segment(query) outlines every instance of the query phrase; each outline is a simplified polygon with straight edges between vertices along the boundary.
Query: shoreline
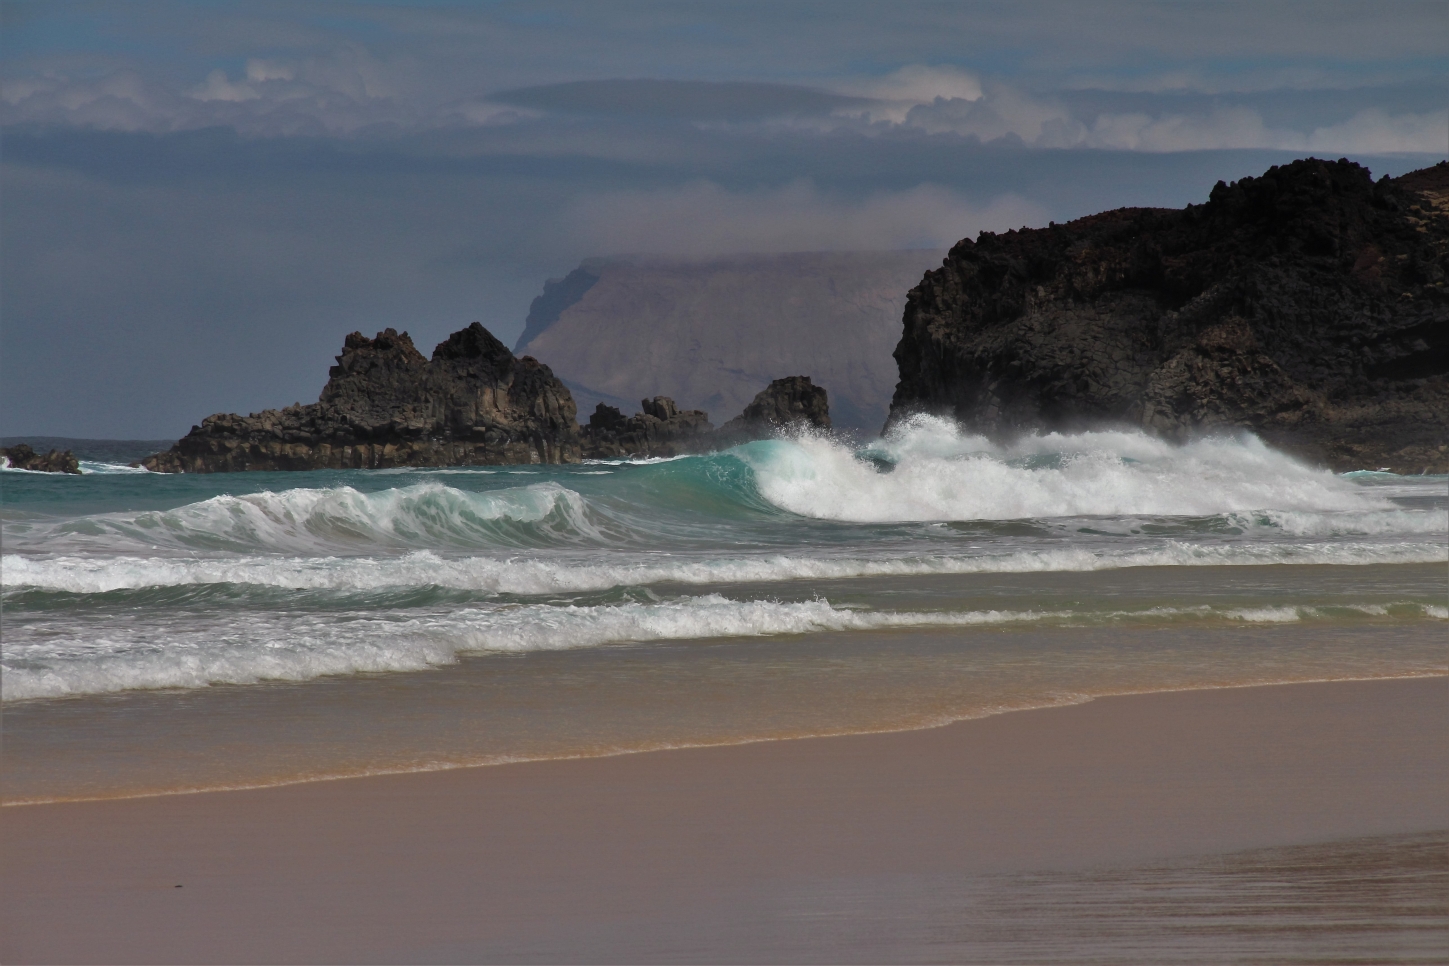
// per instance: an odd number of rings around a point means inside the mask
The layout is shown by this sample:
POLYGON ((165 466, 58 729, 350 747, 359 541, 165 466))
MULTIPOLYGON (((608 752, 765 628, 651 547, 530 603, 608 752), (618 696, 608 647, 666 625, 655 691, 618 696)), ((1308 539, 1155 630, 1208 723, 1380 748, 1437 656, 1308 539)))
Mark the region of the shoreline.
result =
MULTIPOLYGON (((6 962, 708 960, 752 957, 747 937, 804 935, 808 948, 847 956, 817 918, 780 920, 780 909, 833 907, 843 890, 870 897, 1008 874, 1120 867, 1166 859, 1449 829, 1449 729, 1445 729, 1446 678, 1436 676, 1158 692, 972 719, 932 729, 766 742, 294 784, 254 790, 35 805, 6 812, 3 957, 6 962)), ((890 935, 871 954, 891 958, 890 935)))
POLYGON ((877 730, 843 731, 703 743, 664 744, 593 754, 503 758, 486 761, 442 764, 430 767, 405 768, 323 775, 261 783, 211 786, 114 795, 0 801, 0 809, 73 804, 131 801, 173 797, 260 791, 314 784, 421 775, 521 765, 598 760, 668 752, 743 747, 773 743, 902 734, 930 731, 1007 715, 1067 708, 1118 698, 1325 684, 1420 680, 1442 678, 1449 682, 1449 671, 1437 670, 1431 672, 1363 677, 1340 677, 1218 685, 1206 685, 1088 695, 1073 700, 997 709, 923 725, 877 730))

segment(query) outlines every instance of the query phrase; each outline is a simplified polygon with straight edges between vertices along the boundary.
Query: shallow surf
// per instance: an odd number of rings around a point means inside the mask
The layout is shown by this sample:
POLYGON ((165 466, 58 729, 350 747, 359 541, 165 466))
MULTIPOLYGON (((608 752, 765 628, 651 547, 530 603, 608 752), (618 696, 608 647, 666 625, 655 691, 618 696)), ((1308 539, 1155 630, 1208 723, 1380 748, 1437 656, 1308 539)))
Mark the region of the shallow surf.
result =
MULTIPOLYGON (((267 766, 269 743, 244 716, 231 715, 232 741, 257 744, 244 767, 202 779, 179 768, 141 783, 85 754, 54 758, 87 766, 25 764, 25 792, 7 781, 6 800, 71 794, 62 789, 163 790, 534 756, 820 732, 888 728, 1058 700, 1078 691, 1049 665, 1079 669, 1074 642, 1093 640, 1090 693, 1441 672, 1449 525, 1449 479, 1332 473, 1302 464, 1245 435, 1174 445, 1131 432, 1030 436, 1007 446, 964 434, 945 421, 921 417, 863 448, 821 435, 761 441, 716 454, 642 463, 196 476, 94 471, 78 477, 3 473, 4 690, 8 760, 95 731, 99 721, 165 743, 216 701, 267 704, 283 689, 280 714, 294 720, 284 765, 267 766), (527 676, 528 706, 542 723, 511 725, 494 706, 452 711, 487 724, 490 734, 430 751, 424 736, 369 759, 367 728, 345 754, 329 750, 327 713, 307 710, 309 694, 350 694, 386 718, 396 694, 488 678, 550 653, 549 671, 527 676), (836 655, 864 675, 839 695, 840 710, 781 729, 760 725, 776 712, 691 670, 689 687, 670 676, 683 655, 722 648, 791 679, 797 658, 811 667, 836 655), (658 710, 652 728, 615 733, 593 700, 572 704, 582 686, 606 696, 624 666, 664 689, 684 689, 719 711, 706 727, 658 710), (912 710, 909 690, 886 687, 903 661, 993 686, 912 710), (1017 669, 1004 678, 973 662, 988 652, 1017 669), (867 696, 878 678, 890 710, 867 696)), ((607 701, 640 702, 634 683, 607 701)), ((770 700, 809 706, 786 688, 770 700)))

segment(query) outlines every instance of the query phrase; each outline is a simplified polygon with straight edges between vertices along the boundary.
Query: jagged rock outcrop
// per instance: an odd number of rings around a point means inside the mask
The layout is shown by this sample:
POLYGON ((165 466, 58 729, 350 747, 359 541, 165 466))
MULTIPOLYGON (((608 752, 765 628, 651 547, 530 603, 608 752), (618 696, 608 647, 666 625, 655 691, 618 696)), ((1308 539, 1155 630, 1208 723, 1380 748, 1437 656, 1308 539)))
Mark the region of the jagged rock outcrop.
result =
POLYGON ((1212 190, 1208 202, 1183 209, 1119 209, 1060 225, 964 240, 908 296, 902 337, 894 353, 900 373, 890 420, 918 410, 949 414, 973 430, 1004 436, 1036 429, 1077 429, 1108 424, 1140 426, 1172 439, 1242 427, 1274 445, 1340 469, 1389 467, 1399 472, 1449 472, 1449 163, 1376 183, 1359 164, 1306 159, 1212 190))
POLYGON ((671 397, 658 396, 641 401, 642 412, 626 418, 619 409, 600 402, 581 433, 583 456, 593 459, 611 459, 665 457, 700 451, 702 441, 708 438, 714 429, 705 412, 697 410, 680 411, 671 397))
POLYGON ((10 468, 42 472, 71 474, 80 475, 79 462, 71 451, 54 449, 44 454, 36 453, 30 445, 22 443, 8 448, 0 448, 0 458, 7 460, 10 468))
POLYGON ((670 397, 659 396, 641 401, 642 412, 626 419, 617 408, 600 402, 582 432, 584 457, 603 459, 659 457, 706 452, 772 436, 783 429, 798 426, 829 430, 831 425, 826 389, 814 386, 810 377, 792 376, 774 380, 747 405, 743 413, 716 430, 701 410, 680 411, 670 397))
POLYGON ((359 333, 349 335, 317 403, 242 416, 231 414, 211 415, 168 451, 147 457, 139 464, 158 472, 197 472, 576 462, 581 458, 575 407, 571 395, 546 366, 529 357, 518 358, 476 321, 438 345, 429 361, 416 348, 408 335, 389 328, 370 340, 359 333))
POLYGON ((729 444, 750 439, 766 438, 783 428, 799 426, 827 430, 831 428, 827 390, 813 385, 810 376, 791 376, 774 380, 747 405, 741 415, 725 423, 716 434, 719 442, 729 444))

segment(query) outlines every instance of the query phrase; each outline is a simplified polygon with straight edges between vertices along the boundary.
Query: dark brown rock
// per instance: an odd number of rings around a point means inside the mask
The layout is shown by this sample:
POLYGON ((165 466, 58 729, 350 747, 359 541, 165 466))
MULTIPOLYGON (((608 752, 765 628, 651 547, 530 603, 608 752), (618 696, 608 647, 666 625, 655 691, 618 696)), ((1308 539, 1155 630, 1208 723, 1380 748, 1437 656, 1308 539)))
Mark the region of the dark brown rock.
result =
POLYGON ((615 459, 671 456, 712 451, 775 435, 782 430, 800 426, 828 430, 831 426, 826 389, 814 386, 809 377, 795 376, 773 380, 767 388, 758 393, 741 414, 716 430, 700 410, 679 411, 672 397, 658 396, 640 401, 642 412, 626 419, 618 409, 600 402, 582 433, 585 458, 615 459))
POLYGON ((657 396, 641 402, 642 412, 626 419, 617 408, 599 403, 587 426, 582 431, 583 454, 587 458, 608 459, 663 457, 675 456, 709 448, 705 443, 714 429, 705 412, 697 410, 679 411, 672 398, 657 396))
POLYGON ((80 475, 78 460, 71 451, 54 449, 44 454, 37 453, 27 444, 22 443, 8 448, 0 448, 0 456, 7 460, 10 468, 42 472, 71 474, 80 475))
POLYGON ((723 440, 740 441, 770 437, 782 429, 793 427, 829 430, 831 426, 827 391, 822 387, 814 386, 809 376, 791 376, 773 380, 767 388, 758 393, 740 415, 720 427, 717 435, 723 440))
POLYGON ((371 340, 358 333, 349 335, 317 403, 243 416, 225 413, 208 417, 168 451, 145 458, 140 464, 158 472, 201 472, 576 462, 581 457, 575 407, 570 393, 545 366, 528 356, 519 359, 477 322, 439 343, 430 361, 417 350, 408 335, 389 328, 371 340))
POLYGON ((1276 446, 1342 470, 1386 466, 1400 472, 1449 472, 1449 170, 1449 163, 1377 183, 1357 164, 1308 159, 1213 189, 1207 203, 1182 209, 1120 209, 1041 229, 990 234, 957 243, 941 269, 930 272, 908 297, 902 338, 895 351, 900 377, 892 404, 891 422, 915 410, 948 414, 971 429, 999 436, 1040 429, 1071 430, 1106 425, 1135 425, 1172 439, 1225 430, 1249 429, 1276 446))

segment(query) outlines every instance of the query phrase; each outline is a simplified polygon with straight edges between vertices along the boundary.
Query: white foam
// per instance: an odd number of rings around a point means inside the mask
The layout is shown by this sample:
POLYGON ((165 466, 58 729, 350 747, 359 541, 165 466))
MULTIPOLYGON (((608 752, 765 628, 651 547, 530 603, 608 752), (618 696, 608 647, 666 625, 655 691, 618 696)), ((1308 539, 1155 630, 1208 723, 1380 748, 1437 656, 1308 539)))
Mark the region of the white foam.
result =
POLYGON ((1038 519, 1079 516, 1161 515, 1201 517, 1241 511, 1356 512, 1393 510, 1388 499, 1325 470, 1310 468, 1248 436, 1205 439, 1179 446, 1136 432, 1031 435, 1005 446, 962 433, 953 422, 919 415, 903 423, 868 452, 894 463, 894 471, 885 473, 830 438, 807 435, 743 447, 738 452, 754 469, 761 494, 773 504, 803 516, 855 522, 1038 519))
POLYGON ((435 587, 495 594, 533 595, 671 583, 695 585, 943 574, 1077 572, 1143 567, 1298 565, 1361 565, 1447 562, 1449 549, 1427 543, 1310 543, 1306 544, 1192 543, 1170 540, 1154 546, 1115 550, 1068 547, 1046 550, 878 557, 775 554, 712 559, 668 554, 613 554, 613 559, 586 561, 488 556, 446 556, 425 550, 396 556, 330 557, 264 555, 181 557, 115 555, 4 555, 0 563, 6 593, 32 589, 88 594, 159 587, 228 584, 338 592, 435 587))
POLYGON ((99 461, 79 460, 78 465, 82 475, 143 475, 151 472, 145 468, 138 466, 134 467, 127 464, 123 464, 99 461))
POLYGON ((1253 514, 1226 514, 1227 520, 1248 529, 1265 524, 1291 536, 1375 535, 1405 535, 1416 534, 1449 536, 1449 510, 1432 510, 1387 509, 1383 510, 1338 512, 1334 513, 1279 510, 1268 510, 1253 514))
MULTIPOLYGON (((799 602, 743 601, 710 595, 667 602, 593 606, 528 605, 473 608, 415 617, 353 613, 325 615, 240 612, 199 622, 195 616, 180 615, 106 624, 94 632, 82 623, 67 634, 53 625, 38 633, 23 623, 11 627, 4 655, 3 698, 8 701, 153 688, 199 688, 213 685, 306 680, 326 675, 419 670, 455 662, 461 654, 575 649, 614 643, 752 637, 901 628, 960 627, 1049 621, 1059 623, 1220 619, 1257 623, 1307 619, 1320 616, 1322 609, 1301 607, 1219 610, 1206 606, 1125 611, 977 611, 899 612, 848 609, 820 600, 799 602)), ((1429 606, 1401 603, 1400 608, 1445 620, 1429 606)))
POLYGON ((349 548, 404 549, 415 547, 509 545, 509 524, 536 525, 535 534, 570 542, 607 542, 609 538, 595 529, 588 516, 586 502, 577 492, 552 482, 474 493, 430 481, 366 494, 352 487, 304 488, 215 497, 168 510, 99 514, 32 528, 6 527, 9 547, 122 552, 129 550, 210 550, 326 553, 349 548))

